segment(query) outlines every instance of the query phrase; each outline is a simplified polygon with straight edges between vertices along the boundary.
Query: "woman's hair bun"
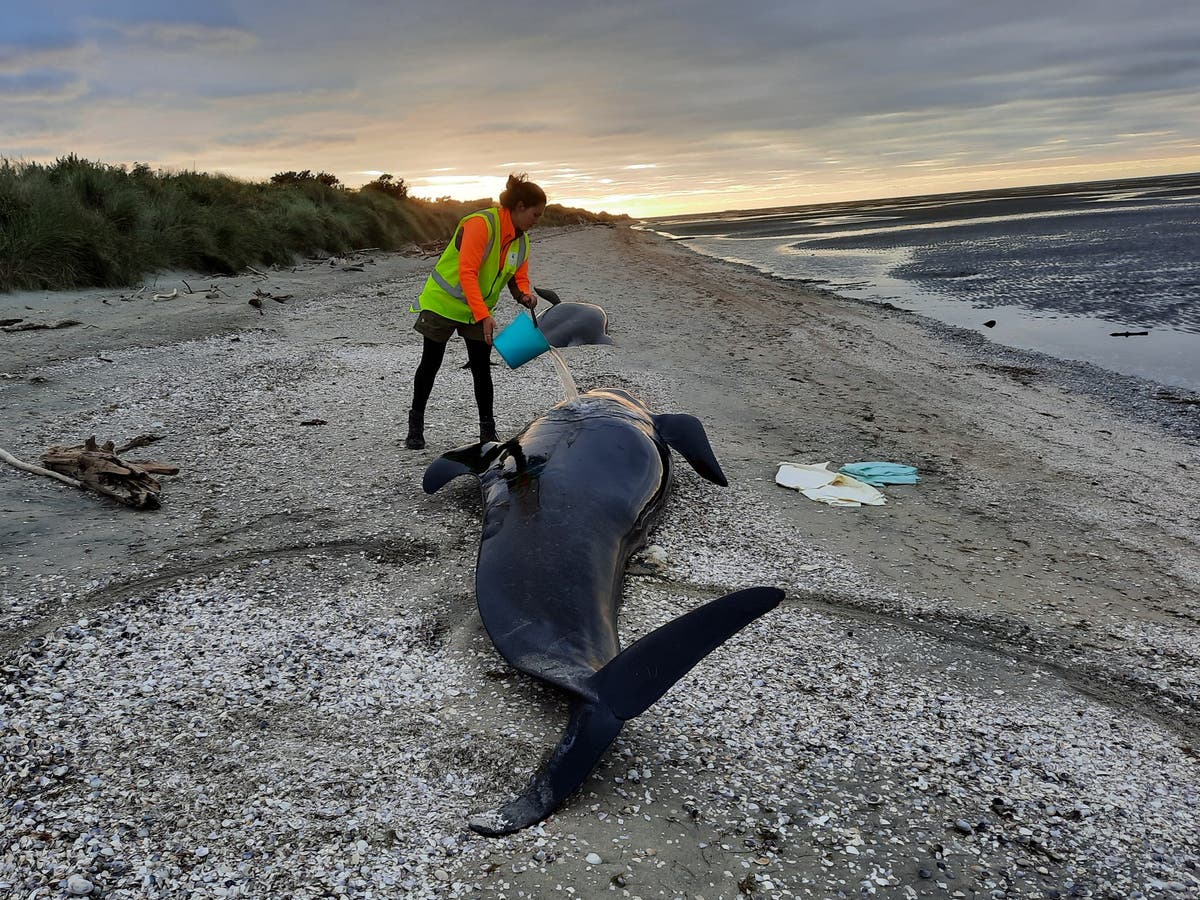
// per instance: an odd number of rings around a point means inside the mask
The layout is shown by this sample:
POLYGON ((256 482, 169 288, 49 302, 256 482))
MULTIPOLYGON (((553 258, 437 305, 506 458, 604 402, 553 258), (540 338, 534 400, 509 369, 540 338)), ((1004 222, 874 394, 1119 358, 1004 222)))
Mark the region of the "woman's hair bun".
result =
POLYGON ((547 202, 546 194, 540 186, 528 180, 527 173, 510 173, 507 180, 505 189, 500 195, 500 204, 510 210, 515 209, 518 203, 522 203, 527 207, 543 205, 547 202))

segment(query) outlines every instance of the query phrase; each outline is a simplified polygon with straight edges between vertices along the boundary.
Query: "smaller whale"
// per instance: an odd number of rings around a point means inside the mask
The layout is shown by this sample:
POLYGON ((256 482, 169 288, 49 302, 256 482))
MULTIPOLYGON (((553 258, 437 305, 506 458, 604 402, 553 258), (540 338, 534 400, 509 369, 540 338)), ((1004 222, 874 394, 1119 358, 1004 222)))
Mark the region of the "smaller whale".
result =
MULTIPOLYGON (((607 335, 607 315, 601 307, 588 303, 562 301, 553 290, 542 288, 534 288, 537 294, 551 303, 551 308, 533 318, 550 347, 559 348, 587 345, 611 345, 615 342, 607 335)), ((469 361, 460 367, 467 370, 470 366, 469 361)), ((498 365, 493 358, 489 365, 498 365)))
POLYGON ((607 333, 607 315, 601 307, 589 303, 562 301, 554 291, 543 288, 534 288, 537 294, 551 303, 551 307, 536 317, 536 322, 550 346, 560 348, 584 345, 610 345, 614 343, 607 333))

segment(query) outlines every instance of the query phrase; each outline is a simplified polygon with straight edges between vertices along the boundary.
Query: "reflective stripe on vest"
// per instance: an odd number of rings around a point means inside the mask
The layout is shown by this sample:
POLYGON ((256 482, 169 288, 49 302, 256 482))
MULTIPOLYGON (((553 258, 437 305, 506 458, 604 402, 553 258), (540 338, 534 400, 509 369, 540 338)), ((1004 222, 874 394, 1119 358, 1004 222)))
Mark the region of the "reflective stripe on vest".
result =
MULTIPOLYGON (((488 209, 472 215, 480 215, 486 220, 489 226, 489 237, 483 253, 481 265, 487 262, 496 240, 496 236, 500 231, 500 226, 498 214, 495 209, 488 209)), ((454 298, 468 305, 461 285, 453 285, 442 276, 435 268, 431 276, 435 283, 454 298)), ((462 219, 456 228, 455 237, 458 237, 466 222, 472 216, 467 216, 462 219)))
MULTIPOLYGON (((475 216, 484 217, 489 233, 480 269, 481 276, 492 275, 491 293, 485 293, 481 283, 481 292, 485 303, 491 310, 498 299, 500 291, 529 256, 529 237, 523 234, 513 239, 517 245, 515 258, 511 267, 505 258, 490 259, 501 230, 499 209, 494 207, 465 216, 456 226, 455 237, 459 237, 467 220, 475 216), (494 274, 490 271, 494 266, 494 274)), ((471 322, 474 318, 461 285, 439 270, 452 267, 456 275, 459 249, 452 240, 439 259, 422 293, 417 305, 458 321, 471 322), (430 294, 430 285, 435 285, 437 290, 430 294), (453 261, 453 267, 444 265, 453 261)))

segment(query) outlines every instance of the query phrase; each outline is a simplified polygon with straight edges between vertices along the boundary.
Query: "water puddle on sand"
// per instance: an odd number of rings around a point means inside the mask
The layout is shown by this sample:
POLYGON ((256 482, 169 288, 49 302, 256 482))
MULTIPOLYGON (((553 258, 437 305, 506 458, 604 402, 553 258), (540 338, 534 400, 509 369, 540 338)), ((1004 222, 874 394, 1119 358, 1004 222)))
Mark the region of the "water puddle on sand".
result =
POLYGON ((578 399, 578 390, 573 378, 561 354, 558 349, 551 347, 548 352, 557 372, 564 394, 564 400, 571 401, 578 399))

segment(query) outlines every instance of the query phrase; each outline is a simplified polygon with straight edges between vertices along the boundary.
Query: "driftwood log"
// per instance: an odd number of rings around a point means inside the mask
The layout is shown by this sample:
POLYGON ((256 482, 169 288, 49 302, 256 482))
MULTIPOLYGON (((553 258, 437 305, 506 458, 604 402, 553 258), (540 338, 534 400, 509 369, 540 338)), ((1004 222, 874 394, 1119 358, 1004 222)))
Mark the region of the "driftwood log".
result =
POLYGON ((0 460, 20 470, 58 480, 73 487, 83 488, 82 483, 75 479, 33 464, 27 463, 0 448, 0 460))
POLYGON ((15 332, 39 330, 55 330, 74 326, 82 324, 79 320, 65 319, 50 323, 40 323, 26 322, 18 318, 11 324, 4 325, 0 327, 0 331, 9 332, 15 332))
MULTIPOLYGON (((179 468, 165 462, 144 460, 128 461, 119 457, 111 440, 100 446, 93 436, 79 446, 51 446, 42 456, 41 461, 47 469, 60 473, 78 481, 84 488, 92 490, 138 509, 157 509, 160 505, 161 483, 153 476, 178 474, 179 468)), ((121 449, 142 445, 151 441, 136 439, 121 449)))

